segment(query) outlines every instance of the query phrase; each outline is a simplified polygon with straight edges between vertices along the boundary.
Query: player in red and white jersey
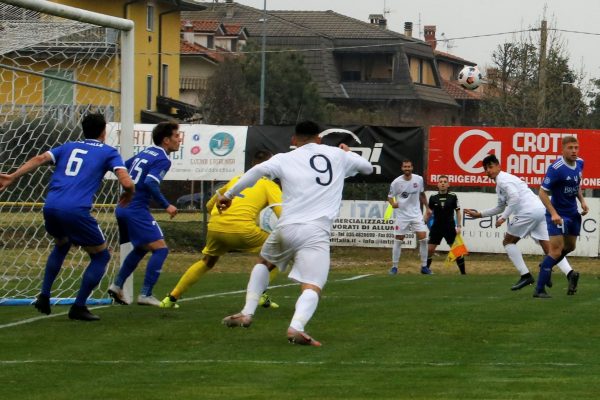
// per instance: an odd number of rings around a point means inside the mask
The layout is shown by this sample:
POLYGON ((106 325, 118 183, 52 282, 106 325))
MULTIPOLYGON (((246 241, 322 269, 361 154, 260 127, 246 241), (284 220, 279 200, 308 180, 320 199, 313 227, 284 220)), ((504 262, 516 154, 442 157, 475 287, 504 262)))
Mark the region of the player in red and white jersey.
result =
MULTIPOLYGON (((371 174, 373 169, 370 162, 349 150, 343 143, 339 148, 320 144, 320 129, 316 123, 306 120, 296 126, 292 142, 297 148, 291 152, 278 154, 247 171, 234 186, 219 198, 219 206, 224 210, 231 204, 231 200, 244 189, 251 186, 263 176, 280 179, 282 187, 282 212, 276 228, 270 235, 260 251, 262 257, 283 271, 292 260, 294 264, 288 277, 300 283, 302 292, 296 303, 295 311, 287 333, 289 342, 300 344, 319 346, 321 344, 304 332, 304 328, 316 310, 321 292, 326 282, 330 265, 330 234, 333 222, 339 212, 345 178, 359 173, 371 174)), ((267 269, 254 267, 248 285, 245 306, 241 312, 224 318, 223 323, 230 327, 249 327, 260 296, 267 287, 269 275, 267 269)))
MULTIPOLYGON (((479 211, 471 209, 466 209, 465 214, 473 218, 487 217, 502 214, 495 224, 498 228, 510 217, 503 243, 509 258, 521 275, 519 281, 512 286, 510 290, 517 290, 534 283, 534 279, 531 275, 516 244, 520 239, 530 236, 540 244, 545 254, 549 252, 549 239, 545 216, 546 209, 540 199, 527 185, 523 180, 516 176, 502 171, 496 155, 488 155, 482 160, 486 175, 496 181, 496 190, 498 197, 498 202, 495 208, 479 211)), ((569 278, 572 269, 565 257, 558 265, 562 272, 569 278)))
POLYGON ((421 274, 433 274, 427 265, 428 252, 427 227, 424 222, 423 207, 428 208, 427 198, 424 192, 424 183, 422 177, 412 173, 413 169, 413 165, 411 160, 403 160, 401 166, 403 174, 397 178, 391 183, 388 195, 388 201, 394 209, 395 225, 395 237, 392 254, 392 266, 388 273, 391 275, 397 274, 399 261, 401 253, 401 244, 407 234, 413 232, 416 234, 421 262, 421 274))

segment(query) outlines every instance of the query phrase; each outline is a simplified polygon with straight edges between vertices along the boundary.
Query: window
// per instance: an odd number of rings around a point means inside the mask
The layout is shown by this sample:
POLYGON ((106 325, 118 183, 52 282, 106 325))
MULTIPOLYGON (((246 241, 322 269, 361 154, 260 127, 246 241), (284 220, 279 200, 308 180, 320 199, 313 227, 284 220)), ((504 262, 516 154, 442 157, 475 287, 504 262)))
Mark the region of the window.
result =
POLYGON ((152 102, 153 104, 152 97, 152 91, 153 79, 152 75, 148 75, 146 84, 147 88, 146 89, 147 93, 146 104, 146 109, 148 110, 152 110, 152 102))
POLYGON ((53 70, 49 69, 43 72, 47 75, 52 77, 44 77, 44 88, 43 97, 45 105, 74 105, 74 84, 66 81, 50 78, 53 77, 62 78, 72 80, 74 79, 74 75, 73 71, 65 70, 53 70))
POLYGON ((435 71, 431 60, 423 59, 415 57, 409 57, 410 75, 413 83, 417 83, 432 86, 438 86, 435 77, 435 71))
POLYGON ((342 71, 342 81, 360 81, 361 79, 361 72, 359 71, 342 71))
POLYGON ((169 72, 169 68, 168 64, 162 64, 161 73, 161 95, 167 97, 168 95, 168 81, 169 75, 168 77, 169 72))
POLYGON ((145 28, 149 31, 153 31, 154 29, 154 5, 148 4, 147 7, 147 28, 145 28))
POLYGON ((215 45, 214 44, 214 37, 210 35, 208 36, 207 37, 207 45, 206 47, 210 49, 214 49, 215 45))

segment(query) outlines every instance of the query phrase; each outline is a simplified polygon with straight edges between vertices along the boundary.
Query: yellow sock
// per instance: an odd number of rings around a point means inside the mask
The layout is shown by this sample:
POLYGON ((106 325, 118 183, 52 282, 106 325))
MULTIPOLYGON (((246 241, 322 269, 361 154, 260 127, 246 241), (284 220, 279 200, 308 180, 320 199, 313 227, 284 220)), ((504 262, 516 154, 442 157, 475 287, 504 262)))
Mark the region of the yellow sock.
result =
POLYGON ((274 269, 269 272, 269 283, 270 283, 275 279, 279 272, 279 270, 276 266, 274 269))
POLYGON ((177 299, 193 285, 199 280, 202 275, 209 271, 209 269, 204 261, 205 260, 200 260, 189 267, 180 279, 176 286, 169 294, 177 299))

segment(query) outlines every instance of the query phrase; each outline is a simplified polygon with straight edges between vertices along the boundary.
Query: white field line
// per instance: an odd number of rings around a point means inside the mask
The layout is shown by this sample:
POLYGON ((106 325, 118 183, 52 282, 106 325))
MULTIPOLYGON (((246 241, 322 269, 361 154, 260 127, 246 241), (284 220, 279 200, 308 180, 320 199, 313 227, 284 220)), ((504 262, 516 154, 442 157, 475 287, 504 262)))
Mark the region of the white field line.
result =
POLYGON ((321 365, 333 365, 356 366, 364 365, 383 366, 405 366, 410 367, 419 366, 442 367, 475 366, 490 367, 508 367, 531 366, 558 367, 581 367, 586 365, 581 363, 569 363, 549 362, 537 363, 515 362, 475 362, 471 363, 467 362, 429 362, 393 361, 389 362, 362 360, 332 362, 324 361, 293 361, 271 360, 239 360, 203 359, 181 360, 77 360, 68 359, 62 360, 57 359, 41 360, 29 359, 31 360, 0 360, 0 365, 42 364, 89 365, 141 365, 154 364, 158 365, 179 364, 239 364, 262 365, 306 365, 310 366, 321 365))
MULTIPOLYGON (((0 329, 23 325, 45 319, 68 315, 68 312, 61 312, 59 313, 54 313, 48 316, 39 316, 30 318, 1 325, 0 324, 0 329)), ((204 295, 181 299, 179 302, 191 301, 201 299, 224 296, 245 293, 245 290, 238 290, 236 291, 224 292, 204 295)), ((365 275, 358 275, 353 277, 335 280, 331 282, 337 282, 352 281, 365 278, 373 274, 367 274, 365 275)), ((270 289, 300 285, 297 283, 291 283, 287 284, 269 286, 270 289)), ((90 310, 96 310, 109 307, 112 305, 101 305, 103 306, 90 307, 90 310)))

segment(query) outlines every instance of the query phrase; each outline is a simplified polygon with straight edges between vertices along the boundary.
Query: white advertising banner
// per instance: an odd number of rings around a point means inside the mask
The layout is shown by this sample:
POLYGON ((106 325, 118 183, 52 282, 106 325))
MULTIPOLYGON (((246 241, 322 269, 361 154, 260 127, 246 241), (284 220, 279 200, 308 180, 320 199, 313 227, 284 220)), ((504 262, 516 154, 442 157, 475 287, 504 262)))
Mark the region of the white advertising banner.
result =
MULTIPOLYGON (((394 219, 385 220, 384 216, 388 203, 384 201, 349 201, 342 201, 339 217, 334 222, 332 231, 331 242, 331 246, 375 247, 385 247, 390 248, 393 246, 394 234, 394 219)), ((405 237, 404 241, 403 248, 416 248, 416 240, 414 234, 410 234, 405 237)))
MULTIPOLYGON (((462 233, 465 244, 470 252, 499 253, 505 253, 502 241, 506 230, 507 222, 498 228, 494 227, 499 216, 489 217, 478 219, 472 219, 463 215, 463 228, 462 233)), ((598 224, 600 213, 600 199, 594 198, 585 198, 591 212, 583 218, 581 233, 577 242, 577 249, 570 255, 593 257, 598 256, 600 236, 598 232, 598 224)), ((479 211, 495 207, 497 203, 497 195, 492 193, 471 193, 457 192, 461 209, 471 208, 479 211)), ((519 241, 518 246, 524 254, 543 254, 540 246, 532 238, 526 238, 519 241)), ((443 240, 438 249, 444 251, 450 249, 443 240)), ((427 198, 436 192, 427 192, 427 198)))
MULTIPOLYGON (((388 203, 383 201, 343 201, 339 217, 334 221, 331 239, 331 246, 379 247, 392 248, 394 235, 394 219, 384 220, 384 214, 388 203)), ((498 216, 476 219, 472 219, 462 215, 462 222, 463 228, 462 233, 466 246, 470 252, 495 253, 505 253, 502 241, 506 230, 507 222, 497 229, 495 225, 498 216)), ((600 199, 594 198, 585 198, 591 212, 583 218, 581 233, 577 243, 577 249, 570 255, 575 256, 596 257, 599 253, 600 235, 598 231, 600 216, 600 199)), ((470 208, 481 210, 495 207, 497 203, 497 195, 492 193, 469 193, 457 192, 461 209, 470 208)), ((541 248, 532 238, 526 238, 519 241, 518 246, 524 254, 542 254, 541 248)), ((411 234, 405 238, 404 248, 416 248, 416 241, 415 236, 411 234)), ((446 251, 450 248, 443 240, 437 250, 446 251)), ((427 192, 427 198, 436 192, 427 192)))
MULTIPOLYGON (((172 166, 164 180, 228 180, 244 172, 246 139, 247 135, 247 126, 222 126, 195 124, 180 124, 183 141, 179 151, 170 155, 172 166)), ((134 124, 134 155, 152 144, 152 130, 155 124, 134 124)), ((120 123, 109 123, 107 127, 108 136, 106 143, 119 148, 120 123)))

